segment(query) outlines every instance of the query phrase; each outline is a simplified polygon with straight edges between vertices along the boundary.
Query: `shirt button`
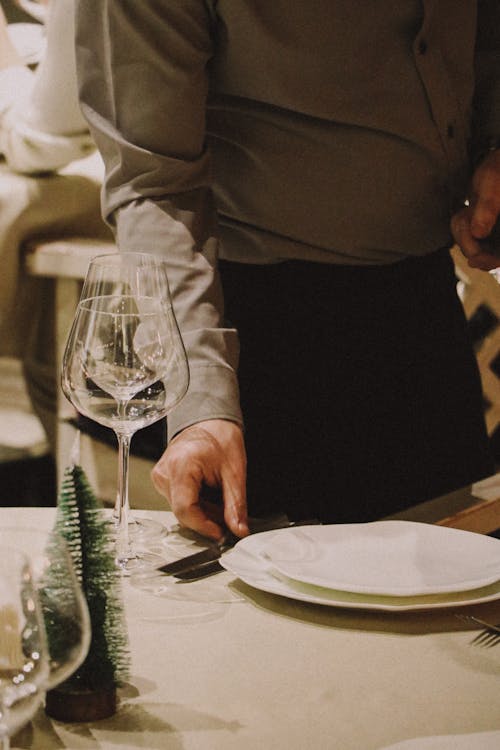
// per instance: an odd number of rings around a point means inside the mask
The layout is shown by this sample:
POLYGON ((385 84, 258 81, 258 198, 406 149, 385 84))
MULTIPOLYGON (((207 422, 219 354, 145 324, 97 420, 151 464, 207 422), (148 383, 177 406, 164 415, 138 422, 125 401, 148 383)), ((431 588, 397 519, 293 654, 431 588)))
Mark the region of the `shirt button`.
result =
POLYGON ((418 54, 423 55, 427 52, 428 46, 427 42, 423 39, 421 39, 418 44, 418 54))

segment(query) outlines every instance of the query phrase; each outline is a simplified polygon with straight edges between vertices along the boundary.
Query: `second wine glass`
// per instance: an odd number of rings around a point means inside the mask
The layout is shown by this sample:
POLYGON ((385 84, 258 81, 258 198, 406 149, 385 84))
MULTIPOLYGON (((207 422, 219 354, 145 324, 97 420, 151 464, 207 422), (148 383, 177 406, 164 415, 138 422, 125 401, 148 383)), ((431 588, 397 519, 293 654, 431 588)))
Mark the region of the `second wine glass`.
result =
POLYGON ((82 663, 87 655, 91 637, 91 628, 87 602, 79 582, 71 554, 64 538, 55 530, 46 531, 38 528, 2 526, 0 528, 0 549, 11 546, 18 550, 29 559, 33 582, 41 606, 46 634, 48 638, 49 670, 45 686, 49 690, 55 688, 71 676, 82 663))
POLYGON ((27 724, 43 701, 49 673, 48 652, 43 617, 34 582, 29 559, 14 546, 3 545, 0 550, 0 750, 10 750, 10 737, 27 724))

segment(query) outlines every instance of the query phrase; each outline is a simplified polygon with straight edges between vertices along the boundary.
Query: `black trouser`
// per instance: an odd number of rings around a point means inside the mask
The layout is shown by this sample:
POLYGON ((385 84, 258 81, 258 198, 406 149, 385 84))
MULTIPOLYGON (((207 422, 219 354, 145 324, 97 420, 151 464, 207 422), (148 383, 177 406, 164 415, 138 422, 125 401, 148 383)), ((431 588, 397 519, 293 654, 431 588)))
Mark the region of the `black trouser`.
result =
POLYGON ((336 266, 294 261, 261 267, 220 262, 228 321, 239 330, 241 347, 239 375, 248 459, 248 503, 254 516, 284 509, 292 518, 316 516, 325 522, 369 521, 455 489, 495 472, 483 419, 481 386, 476 362, 468 337, 465 316, 457 295, 453 264, 446 249, 427 256, 384 266, 336 266))

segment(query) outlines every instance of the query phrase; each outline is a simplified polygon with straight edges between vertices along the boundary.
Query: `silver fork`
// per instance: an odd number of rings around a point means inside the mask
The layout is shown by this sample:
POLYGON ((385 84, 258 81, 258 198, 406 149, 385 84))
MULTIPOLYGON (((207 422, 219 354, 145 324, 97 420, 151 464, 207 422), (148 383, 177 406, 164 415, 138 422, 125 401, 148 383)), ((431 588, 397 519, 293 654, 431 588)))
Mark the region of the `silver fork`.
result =
POLYGON ((456 617, 464 622, 473 622, 483 628, 481 632, 477 634, 471 642, 471 644, 486 647, 492 647, 500 643, 500 624, 493 624, 471 615, 467 615, 457 614, 456 617))

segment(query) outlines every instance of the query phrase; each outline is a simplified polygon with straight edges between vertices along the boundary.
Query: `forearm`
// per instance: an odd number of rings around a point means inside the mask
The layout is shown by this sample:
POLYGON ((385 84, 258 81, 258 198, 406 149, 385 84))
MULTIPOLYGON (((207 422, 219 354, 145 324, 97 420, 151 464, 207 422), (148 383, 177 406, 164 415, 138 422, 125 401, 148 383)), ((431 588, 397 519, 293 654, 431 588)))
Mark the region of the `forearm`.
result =
POLYGON ((77 4, 77 58, 82 106, 106 166, 103 200, 103 212, 114 227, 120 249, 164 254, 169 260, 169 275, 176 314, 189 358, 191 382, 188 394, 169 420, 169 429, 175 431, 196 421, 219 418, 241 421, 236 380, 238 348, 236 331, 224 327, 222 297, 217 270, 218 245, 215 212, 212 202, 209 156, 205 149, 205 110, 207 91, 206 67, 211 55, 211 41, 205 1, 201 0, 158 0, 154 2, 124 3, 117 0, 80 0, 77 4))
POLYGON ((225 327, 222 315, 223 303, 217 267, 217 240, 213 232, 214 226, 210 192, 202 187, 192 191, 161 199, 132 201, 115 213, 117 243, 121 250, 148 252, 165 255, 169 260, 169 279, 176 315, 188 356, 190 371, 190 387, 187 395, 168 420, 169 438, 185 427, 202 420, 213 419, 225 419, 242 423, 236 374, 239 352, 237 334, 233 328, 225 327))

